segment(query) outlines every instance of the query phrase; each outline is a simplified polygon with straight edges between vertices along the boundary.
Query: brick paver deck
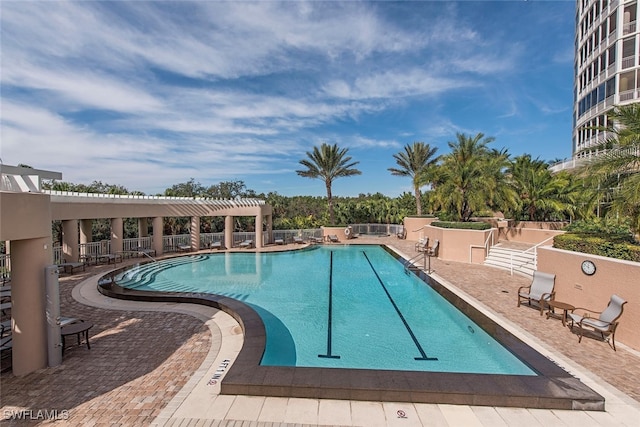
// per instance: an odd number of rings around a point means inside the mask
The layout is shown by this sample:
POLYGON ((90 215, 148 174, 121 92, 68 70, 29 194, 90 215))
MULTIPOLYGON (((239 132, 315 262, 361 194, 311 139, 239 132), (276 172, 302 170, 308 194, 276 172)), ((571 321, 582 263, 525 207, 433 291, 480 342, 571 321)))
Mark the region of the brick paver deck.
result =
MULTIPOLYGON (((188 315, 173 313, 106 310, 81 305, 70 296, 74 286, 90 276, 109 270, 114 266, 98 266, 70 276, 60 278, 62 315, 87 319, 95 324, 91 331, 91 350, 71 340, 61 366, 41 370, 22 377, 15 377, 10 371, 2 373, 0 380, 0 420, 5 419, 3 425, 43 424, 43 419, 27 421, 6 420, 13 410, 32 410, 31 415, 36 416, 38 410, 68 410, 69 419, 56 421, 56 425, 149 425, 201 365, 212 343, 211 333, 202 321, 188 315)), ((538 311, 526 307, 516 308, 516 292, 518 287, 529 283, 530 279, 489 267, 433 260, 432 265, 434 272, 539 339, 549 346, 640 402, 640 356, 621 345, 616 353, 604 342, 585 338, 580 345, 575 335, 558 320, 541 317, 538 311)), ((388 237, 356 240, 360 243, 388 243, 411 257, 414 253, 414 242, 388 237)), ((270 250, 292 249, 293 245, 264 248, 270 250)))

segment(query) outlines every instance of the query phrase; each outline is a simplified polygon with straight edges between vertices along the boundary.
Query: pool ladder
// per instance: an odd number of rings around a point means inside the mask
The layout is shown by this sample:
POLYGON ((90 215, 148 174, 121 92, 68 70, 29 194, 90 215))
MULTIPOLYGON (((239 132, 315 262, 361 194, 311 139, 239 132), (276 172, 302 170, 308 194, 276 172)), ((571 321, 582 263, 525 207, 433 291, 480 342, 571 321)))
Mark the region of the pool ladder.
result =
POLYGON ((423 265, 425 265, 425 270, 426 268, 426 252, 420 252, 415 256, 411 258, 404 263, 404 270, 405 274, 408 274, 411 270, 412 268, 420 270, 420 268, 415 266, 414 263, 418 258, 422 256, 423 258, 423 265))

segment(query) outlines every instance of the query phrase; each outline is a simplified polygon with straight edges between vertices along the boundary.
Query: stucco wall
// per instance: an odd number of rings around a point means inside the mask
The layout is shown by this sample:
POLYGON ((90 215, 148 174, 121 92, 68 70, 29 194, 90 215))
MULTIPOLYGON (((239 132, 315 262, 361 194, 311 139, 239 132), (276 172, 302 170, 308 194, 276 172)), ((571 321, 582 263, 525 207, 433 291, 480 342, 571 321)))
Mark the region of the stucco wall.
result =
POLYGON ((430 218, 422 217, 405 217, 403 223, 404 227, 407 231, 406 240, 417 241, 421 238, 426 236, 426 230, 424 227, 439 219, 431 217, 430 218))
POLYGON ((429 246, 433 245, 436 238, 440 241, 438 259, 480 264, 484 262, 485 256, 484 244, 492 230, 473 230, 451 229, 436 227, 429 225, 424 227, 424 237, 429 237, 429 246))
POLYGON ((38 238, 51 236, 51 219, 50 198, 48 195, 33 193, 0 192, 0 239, 4 241, 38 238))
POLYGON ((538 249, 538 270, 556 274, 556 299, 580 307, 588 308, 592 310, 601 311, 606 307, 612 294, 616 294, 628 301, 626 305, 616 333, 616 342, 621 342, 635 349, 640 351, 640 330, 637 326, 640 322, 640 284, 637 279, 640 275, 640 263, 620 260, 582 253, 563 250, 545 246, 538 249), (590 277, 581 272, 581 263, 588 259, 596 264, 596 273, 590 277))

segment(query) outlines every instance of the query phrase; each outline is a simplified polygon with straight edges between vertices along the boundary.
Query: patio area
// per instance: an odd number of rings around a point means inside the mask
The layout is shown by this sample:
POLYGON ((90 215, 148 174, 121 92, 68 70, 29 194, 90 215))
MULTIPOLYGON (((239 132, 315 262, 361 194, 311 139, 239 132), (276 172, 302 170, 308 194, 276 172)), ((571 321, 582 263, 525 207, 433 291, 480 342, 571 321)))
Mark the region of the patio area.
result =
MULTIPOLYGON (((577 336, 562 326, 560 320, 542 318, 537 310, 526 307, 515 308, 517 287, 530 283, 530 279, 489 267, 433 260, 431 264, 434 274, 480 302, 489 314, 500 317, 538 350, 553 355, 553 360, 606 398, 606 412, 594 412, 482 407, 429 404, 409 404, 394 402, 371 402, 217 395, 216 372, 224 372, 224 361, 232 358, 242 344, 240 328, 230 316, 211 308, 187 304, 136 303, 109 299, 96 293, 94 276, 111 270, 114 266, 100 265, 60 278, 62 315, 82 318, 95 323, 90 335, 91 351, 71 339, 61 366, 17 377, 8 372, 1 374, 1 402, 3 425, 42 424, 54 414, 59 425, 250 425, 254 426, 288 425, 430 425, 454 426, 465 425, 603 425, 635 425, 640 415, 640 385, 637 380, 640 369, 640 355, 619 343, 617 353, 600 340, 584 339, 579 345, 577 336)), ((413 241, 400 240, 394 237, 361 237, 350 242, 387 244, 410 257, 415 254, 413 241)), ((266 246, 262 251, 294 249, 299 244, 266 246)))

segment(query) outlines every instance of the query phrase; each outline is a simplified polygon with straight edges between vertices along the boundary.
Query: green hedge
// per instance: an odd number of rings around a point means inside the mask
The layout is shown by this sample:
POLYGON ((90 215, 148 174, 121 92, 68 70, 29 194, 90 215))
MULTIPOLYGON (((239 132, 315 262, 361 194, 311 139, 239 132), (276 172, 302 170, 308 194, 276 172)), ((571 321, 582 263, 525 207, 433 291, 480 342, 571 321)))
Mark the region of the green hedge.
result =
POLYGON ((640 245, 630 243, 623 238, 615 239, 615 236, 590 233, 566 233, 562 235, 555 236, 553 247, 561 249, 603 256, 618 259, 640 262, 640 245))
POLYGON ((491 229, 491 225, 487 223, 483 222, 453 222, 435 221, 430 225, 441 228, 460 229, 483 230, 491 229))

